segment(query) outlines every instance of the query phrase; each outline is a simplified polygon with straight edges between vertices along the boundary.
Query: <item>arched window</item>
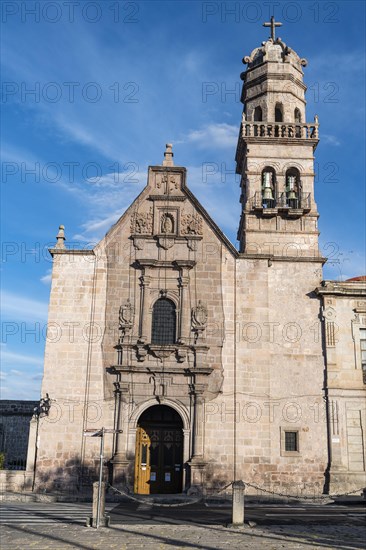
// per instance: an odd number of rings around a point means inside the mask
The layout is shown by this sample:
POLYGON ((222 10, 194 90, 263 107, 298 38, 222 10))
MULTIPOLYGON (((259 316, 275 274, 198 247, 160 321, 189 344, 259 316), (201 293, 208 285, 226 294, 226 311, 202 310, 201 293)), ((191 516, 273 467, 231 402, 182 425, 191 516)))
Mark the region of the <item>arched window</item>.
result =
POLYGON ((297 108, 296 107, 294 113, 295 123, 301 123, 301 113, 299 109, 297 108))
POLYGON ((161 345, 174 344, 176 340, 176 308, 174 303, 169 299, 163 297, 157 300, 153 306, 152 325, 152 335, 151 340, 152 344, 157 344, 161 345))
POLYGON ((275 108, 275 122, 283 122, 283 108, 281 103, 276 103, 275 108))
POLYGON ((262 108, 259 106, 257 106, 254 111, 254 121, 262 121, 262 108))
POLYGON ((275 208, 275 201, 276 195, 275 197, 276 181, 276 173, 273 167, 266 167, 262 172, 262 206, 265 208, 275 208))
POLYGON ((301 189, 300 174, 298 168, 291 168, 286 171, 286 201, 287 205, 291 208, 299 208, 300 204, 301 193, 301 189))

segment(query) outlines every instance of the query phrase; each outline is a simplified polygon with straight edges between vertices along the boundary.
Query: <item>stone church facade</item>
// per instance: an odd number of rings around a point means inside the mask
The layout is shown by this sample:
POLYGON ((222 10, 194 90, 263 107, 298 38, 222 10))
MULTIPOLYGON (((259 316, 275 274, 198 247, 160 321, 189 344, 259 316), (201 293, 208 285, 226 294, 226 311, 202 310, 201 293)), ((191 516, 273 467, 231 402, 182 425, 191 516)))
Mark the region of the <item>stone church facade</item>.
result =
MULTIPOLYGON (((36 471, 36 487, 52 485, 54 478, 79 484, 96 472, 99 455, 99 438, 85 437, 85 432, 103 427, 117 432, 105 434, 105 473, 116 487, 126 485, 137 493, 170 493, 216 488, 238 479, 269 489, 308 494, 356 489, 365 485, 365 382, 361 349, 366 326, 365 283, 322 283, 322 258, 318 248, 318 213, 314 195, 314 153, 318 143, 318 120, 307 122, 303 68, 307 63, 280 39, 275 39, 273 35, 244 60, 242 101, 244 106, 236 154, 237 173, 241 175, 241 216, 238 233, 239 251, 232 245, 191 192, 186 168, 175 165, 171 144, 167 144, 162 165, 149 166, 147 186, 93 250, 69 250, 65 245, 64 229, 61 225, 55 248, 51 250, 53 267, 42 395, 50 394, 50 413, 38 421, 36 466, 31 452, 28 456, 28 469, 36 471)), ((30 438, 34 447, 34 428, 30 438)))

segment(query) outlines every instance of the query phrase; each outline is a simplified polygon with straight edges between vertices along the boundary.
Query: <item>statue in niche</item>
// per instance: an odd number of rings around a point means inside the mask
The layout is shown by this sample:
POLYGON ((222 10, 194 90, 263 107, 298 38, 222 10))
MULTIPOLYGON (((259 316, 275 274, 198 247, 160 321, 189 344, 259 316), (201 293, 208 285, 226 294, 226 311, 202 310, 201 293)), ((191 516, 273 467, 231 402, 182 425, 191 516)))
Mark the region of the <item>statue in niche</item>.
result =
POLYGON ((174 222, 173 217, 169 214, 164 214, 161 221, 161 233, 166 234, 172 234, 174 231, 174 222))

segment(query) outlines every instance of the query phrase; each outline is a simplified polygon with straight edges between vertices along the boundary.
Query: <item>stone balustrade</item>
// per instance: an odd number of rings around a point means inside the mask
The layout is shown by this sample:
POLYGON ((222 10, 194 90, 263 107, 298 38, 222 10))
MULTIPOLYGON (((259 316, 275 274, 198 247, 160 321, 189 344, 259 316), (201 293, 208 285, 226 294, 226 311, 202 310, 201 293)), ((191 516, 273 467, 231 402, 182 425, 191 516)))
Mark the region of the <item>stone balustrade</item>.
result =
POLYGON ((242 123, 242 138, 254 137, 259 138, 273 138, 298 139, 305 140, 309 139, 318 140, 319 136, 318 127, 319 129, 319 124, 315 122, 313 123, 297 123, 253 122, 245 122, 242 123))

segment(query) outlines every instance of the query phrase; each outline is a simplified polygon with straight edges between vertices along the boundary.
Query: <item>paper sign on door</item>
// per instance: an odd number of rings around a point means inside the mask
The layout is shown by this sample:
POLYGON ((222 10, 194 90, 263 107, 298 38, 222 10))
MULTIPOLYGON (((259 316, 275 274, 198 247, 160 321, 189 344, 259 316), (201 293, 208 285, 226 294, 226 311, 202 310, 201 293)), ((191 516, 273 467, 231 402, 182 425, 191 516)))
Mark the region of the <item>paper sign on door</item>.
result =
POLYGON ((168 472, 166 472, 165 475, 165 480, 166 482, 170 482, 171 480, 171 474, 168 472))
POLYGON ((150 479, 152 481, 156 481, 156 472, 151 472, 150 479))

